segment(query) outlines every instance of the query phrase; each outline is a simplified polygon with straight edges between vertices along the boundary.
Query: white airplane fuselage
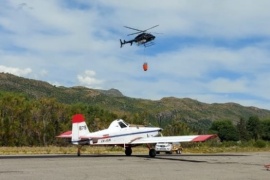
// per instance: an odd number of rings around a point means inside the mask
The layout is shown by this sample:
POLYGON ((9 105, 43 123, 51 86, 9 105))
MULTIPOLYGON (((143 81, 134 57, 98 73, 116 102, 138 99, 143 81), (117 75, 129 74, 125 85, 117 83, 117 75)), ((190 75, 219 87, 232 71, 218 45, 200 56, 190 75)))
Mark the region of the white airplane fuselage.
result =
POLYGON ((108 145, 113 144, 111 145, 124 144, 129 144, 133 141, 141 138, 154 137, 158 135, 161 128, 147 127, 126 127, 119 130, 113 130, 107 129, 91 133, 85 136, 90 138, 90 144, 101 145, 108 145))
POLYGON ((73 123, 72 138, 72 143, 75 144, 80 144, 101 145, 122 145, 129 144, 136 140, 143 138, 154 137, 158 135, 161 130, 161 128, 157 127, 147 127, 131 126, 129 125, 121 119, 118 119, 113 121, 108 128, 100 131, 92 132, 89 131, 87 125, 83 122, 77 123, 73 123))

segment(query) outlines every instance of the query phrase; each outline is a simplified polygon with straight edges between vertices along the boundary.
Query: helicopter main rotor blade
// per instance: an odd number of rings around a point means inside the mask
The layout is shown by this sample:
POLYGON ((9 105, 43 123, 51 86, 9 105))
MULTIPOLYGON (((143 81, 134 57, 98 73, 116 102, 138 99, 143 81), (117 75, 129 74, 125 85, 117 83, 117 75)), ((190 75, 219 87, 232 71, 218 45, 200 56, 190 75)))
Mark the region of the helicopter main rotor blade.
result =
POLYGON ((144 32, 148 30, 152 29, 160 25, 156 25, 143 31, 144 32))
POLYGON ((123 27, 134 30, 141 32, 145 32, 144 31, 137 29, 126 26, 123 27))
POLYGON ((128 36, 133 35, 145 32, 143 31, 141 32, 137 32, 126 35, 128 36))
POLYGON ((139 32, 128 34, 128 36, 132 35, 146 32, 146 31, 154 28, 160 25, 156 25, 152 27, 145 30, 141 30, 133 28, 127 26, 123 26, 126 28, 138 31, 139 32))

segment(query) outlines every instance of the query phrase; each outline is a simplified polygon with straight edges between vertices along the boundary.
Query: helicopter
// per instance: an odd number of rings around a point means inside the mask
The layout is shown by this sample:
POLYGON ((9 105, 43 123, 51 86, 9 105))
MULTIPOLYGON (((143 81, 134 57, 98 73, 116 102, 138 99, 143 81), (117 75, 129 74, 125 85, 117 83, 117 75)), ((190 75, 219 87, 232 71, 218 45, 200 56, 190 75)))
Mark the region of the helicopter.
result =
POLYGON ((141 30, 133 28, 126 26, 123 27, 130 29, 137 31, 139 31, 134 33, 128 34, 128 36, 136 34, 140 34, 138 35, 133 39, 128 41, 123 40, 123 42, 120 38, 120 47, 121 49, 123 45, 128 43, 132 46, 133 43, 137 43, 138 46, 143 45, 144 47, 148 47, 154 45, 153 41, 155 38, 155 36, 150 33, 147 33, 145 32, 156 27, 160 25, 156 25, 152 27, 145 30, 141 30))

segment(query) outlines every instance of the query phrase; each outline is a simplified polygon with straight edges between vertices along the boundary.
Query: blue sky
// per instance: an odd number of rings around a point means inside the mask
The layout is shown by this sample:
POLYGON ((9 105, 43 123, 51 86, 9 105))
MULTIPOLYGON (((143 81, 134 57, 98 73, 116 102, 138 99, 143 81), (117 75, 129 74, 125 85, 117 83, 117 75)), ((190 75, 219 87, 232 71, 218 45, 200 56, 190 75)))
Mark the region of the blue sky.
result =
POLYGON ((23 77, 45 81, 58 86, 85 86, 90 88, 107 90, 113 88, 120 90, 124 95, 135 98, 158 100, 164 97, 190 98, 207 103, 223 103, 232 102, 247 106, 253 106, 270 110, 270 50, 270 10, 270 0, 228 0, 224 1, 208 0, 172 0, 161 2, 154 0, 123 0, 98 0, 94 1, 76 0, 2 0, 0 8, 0 72, 8 72, 23 77), (163 34, 156 34, 155 45, 145 49, 137 45, 120 47, 119 39, 129 40, 134 37, 126 35, 135 32, 122 26, 128 26, 143 30, 159 24, 159 26, 149 31, 163 34), (145 72, 142 68, 144 62, 148 63, 149 69, 145 72))

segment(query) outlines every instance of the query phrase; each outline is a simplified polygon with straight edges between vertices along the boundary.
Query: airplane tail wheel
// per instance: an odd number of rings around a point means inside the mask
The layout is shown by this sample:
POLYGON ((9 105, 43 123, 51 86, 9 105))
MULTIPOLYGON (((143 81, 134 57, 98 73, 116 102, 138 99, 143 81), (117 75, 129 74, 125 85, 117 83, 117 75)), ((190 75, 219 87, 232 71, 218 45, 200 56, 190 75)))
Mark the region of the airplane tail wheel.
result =
POLYGON ((131 156, 132 152, 132 151, 131 147, 127 147, 126 146, 125 151, 126 156, 131 156))
POLYGON ((80 151, 80 147, 79 149, 78 147, 77 156, 80 156, 81 155, 80 151))
POLYGON ((80 153, 82 146, 78 146, 77 155, 78 156, 82 155, 81 154, 81 151, 80 153))
POLYGON ((153 158, 156 156, 156 152, 155 149, 150 149, 149 152, 149 156, 153 158))

